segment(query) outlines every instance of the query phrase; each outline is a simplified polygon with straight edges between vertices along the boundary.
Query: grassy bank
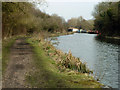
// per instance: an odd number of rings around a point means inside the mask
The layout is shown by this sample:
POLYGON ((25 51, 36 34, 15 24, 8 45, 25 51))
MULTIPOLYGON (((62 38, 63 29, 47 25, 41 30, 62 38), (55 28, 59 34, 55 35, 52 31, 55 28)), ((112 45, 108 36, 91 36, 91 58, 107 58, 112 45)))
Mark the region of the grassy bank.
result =
MULTIPOLYGON (((34 36, 38 35, 39 37, 39 35, 45 39, 51 37, 56 37, 64 35, 67 35, 74 34, 74 32, 62 32, 64 33, 56 32, 53 33, 45 31, 41 31, 40 34, 36 33, 33 34, 35 35, 34 36)), ((31 33, 31 35, 27 35, 30 36, 32 37, 33 36, 31 33)))
POLYGON ((54 33, 50 34, 50 37, 55 37, 59 36, 66 35, 74 34, 74 32, 66 32, 62 33, 58 32, 59 33, 54 33))
POLYGON ((30 87, 34 87, 43 88, 47 87, 50 88, 57 88, 61 87, 70 88, 100 88, 101 84, 94 80, 93 77, 89 76, 89 74, 91 71, 87 68, 85 64, 80 61, 79 59, 72 56, 71 52, 68 54, 63 53, 63 52, 56 49, 49 43, 51 42, 45 41, 40 37, 39 37, 40 35, 35 36, 34 34, 34 37, 28 39, 27 42, 29 42, 34 48, 34 56, 33 54, 35 61, 34 59, 33 65, 34 70, 29 73, 30 74, 26 76, 27 81, 30 85, 30 87))

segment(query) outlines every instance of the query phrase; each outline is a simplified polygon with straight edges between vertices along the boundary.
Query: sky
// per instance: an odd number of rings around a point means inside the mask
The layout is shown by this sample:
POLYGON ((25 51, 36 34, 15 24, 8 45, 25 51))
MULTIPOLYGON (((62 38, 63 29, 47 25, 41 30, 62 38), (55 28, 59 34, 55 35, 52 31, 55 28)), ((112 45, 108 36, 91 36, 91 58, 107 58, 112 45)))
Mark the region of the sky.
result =
POLYGON ((56 15, 63 17, 67 22, 67 20, 72 18, 73 17, 77 17, 81 16, 85 19, 87 20, 92 19, 93 19, 92 13, 94 10, 95 5, 99 3, 101 1, 99 0, 47 0, 47 4, 45 6, 47 7, 42 7, 42 5, 40 9, 44 12, 50 15, 54 14, 58 14, 56 15))

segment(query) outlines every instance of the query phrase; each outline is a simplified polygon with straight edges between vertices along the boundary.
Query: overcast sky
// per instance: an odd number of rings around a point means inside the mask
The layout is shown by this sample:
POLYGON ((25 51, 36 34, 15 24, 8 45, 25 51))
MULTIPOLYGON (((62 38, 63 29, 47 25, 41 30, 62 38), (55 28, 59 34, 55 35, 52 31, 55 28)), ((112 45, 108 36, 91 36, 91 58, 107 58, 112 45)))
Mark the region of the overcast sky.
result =
POLYGON ((51 15, 54 14, 56 14, 63 17, 66 21, 71 18, 74 17, 84 16, 82 17, 87 20, 92 19, 93 19, 92 13, 94 9, 94 6, 100 2, 100 0, 47 0, 47 6, 49 7, 44 7, 40 8, 43 9, 41 10, 51 15))

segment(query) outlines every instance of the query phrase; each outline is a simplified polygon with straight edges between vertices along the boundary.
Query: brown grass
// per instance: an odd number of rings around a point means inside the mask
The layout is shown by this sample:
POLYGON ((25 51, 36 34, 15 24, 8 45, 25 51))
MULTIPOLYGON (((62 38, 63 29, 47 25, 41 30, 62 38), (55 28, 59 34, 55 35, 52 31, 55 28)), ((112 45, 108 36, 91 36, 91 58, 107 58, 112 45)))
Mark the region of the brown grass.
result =
POLYGON ((44 40, 44 34, 37 34, 37 36, 33 35, 34 37, 33 38, 34 40, 39 42, 39 45, 41 42, 42 46, 45 46, 43 48, 48 56, 50 56, 57 64, 60 69, 62 68, 63 69, 67 68, 78 71, 78 72, 85 73, 92 73, 92 71, 91 71, 86 67, 86 63, 82 63, 80 59, 73 56, 70 50, 68 54, 67 53, 63 53, 61 50, 57 50, 51 43, 50 41, 46 40, 44 40))

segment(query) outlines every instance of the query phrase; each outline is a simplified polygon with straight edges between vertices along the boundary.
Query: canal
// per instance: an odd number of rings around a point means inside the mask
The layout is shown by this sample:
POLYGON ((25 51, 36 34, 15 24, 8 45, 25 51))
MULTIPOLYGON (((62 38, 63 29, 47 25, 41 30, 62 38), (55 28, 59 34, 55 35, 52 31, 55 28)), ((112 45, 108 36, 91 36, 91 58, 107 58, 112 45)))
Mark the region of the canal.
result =
POLYGON ((70 49, 71 53, 72 51, 73 56, 78 57, 80 58, 82 62, 86 62, 87 67, 94 71, 94 78, 99 78, 101 83, 105 84, 106 85, 111 86, 113 88, 118 88, 118 55, 119 45, 115 44, 108 43, 106 42, 102 42, 96 39, 96 34, 77 33, 74 33, 76 34, 61 36, 57 37, 57 40, 53 40, 50 42, 55 43, 57 42, 58 43, 53 45, 58 49, 62 50, 63 52, 68 53, 70 49))

